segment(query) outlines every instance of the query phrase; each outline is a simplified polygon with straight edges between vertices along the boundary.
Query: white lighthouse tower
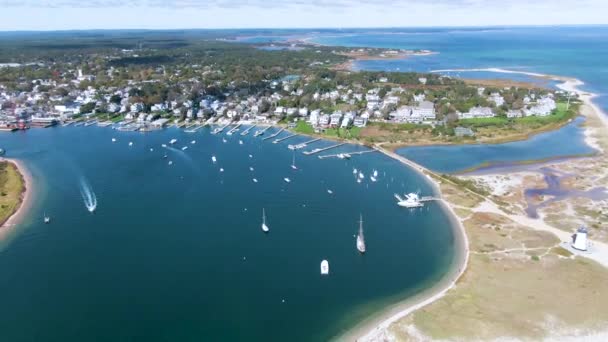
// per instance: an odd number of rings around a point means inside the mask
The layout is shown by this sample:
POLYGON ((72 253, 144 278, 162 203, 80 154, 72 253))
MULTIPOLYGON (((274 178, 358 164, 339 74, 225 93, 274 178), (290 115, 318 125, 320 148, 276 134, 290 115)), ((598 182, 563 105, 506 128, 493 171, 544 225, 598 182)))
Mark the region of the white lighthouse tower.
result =
POLYGON ((575 249, 583 251, 587 251, 587 229, 583 226, 582 225, 572 237, 572 247, 575 249))

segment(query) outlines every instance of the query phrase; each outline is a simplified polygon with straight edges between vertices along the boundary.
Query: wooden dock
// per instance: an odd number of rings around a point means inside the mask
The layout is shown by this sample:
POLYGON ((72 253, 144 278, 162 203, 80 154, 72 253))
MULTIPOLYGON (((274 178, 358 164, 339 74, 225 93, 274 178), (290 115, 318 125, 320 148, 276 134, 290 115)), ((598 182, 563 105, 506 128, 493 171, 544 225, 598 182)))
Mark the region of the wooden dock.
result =
POLYGON ((256 126, 254 123, 253 125, 249 127, 245 130, 243 132, 242 131, 240 135, 243 136, 247 135, 255 126, 256 128, 256 126))
POLYGON ((284 131, 284 128, 281 128, 280 130, 269 136, 262 139, 263 141, 268 140, 274 138, 284 131))
POLYGON ((336 154, 327 155, 319 156, 319 159, 322 159, 335 157, 340 158, 338 157, 343 156, 343 158, 349 158, 347 157, 349 156, 367 154, 365 153, 370 153, 377 152, 377 150, 366 150, 364 151, 352 152, 336 154), (344 155, 349 155, 347 156, 344 155))
POLYGON ((345 143, 340 143, 338 144, 323 148, 319 148, 308 151, 303 152, 303 154, 307 155, 311 155, 325 151, 347 144, 345 143))
POLYGON ((321 140, 320 138, 316 138, 296 145, 290 145, 287 147, 291 150, 296 150, 304 148, 308 146, 308 144, 314 143, 315 142, 321 140))
POLYGON ((240 124, 238 124, 227 132, 227 135, 231 135, 239 129, 242 124, 238 123, 240 124))
POLYGON ((268 126, 262 130, 258 131, 253 135, 256 136, 256 137, 264 134, 267 130, 271 128, 273 126, 268 126))
POLYGON ((297 134, 291 134, 293 135, 289 135, 289 136, 278 139, 275 139, 273 142, 273 144, 276 144, 293 137, 297 136, 297 134))

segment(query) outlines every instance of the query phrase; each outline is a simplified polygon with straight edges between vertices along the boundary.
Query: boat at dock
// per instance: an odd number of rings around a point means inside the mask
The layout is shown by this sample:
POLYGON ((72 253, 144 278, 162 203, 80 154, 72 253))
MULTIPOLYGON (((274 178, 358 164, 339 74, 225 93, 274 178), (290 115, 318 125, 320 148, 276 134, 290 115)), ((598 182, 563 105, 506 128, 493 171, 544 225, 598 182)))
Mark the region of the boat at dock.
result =
POLYGON ((322 260, 322 261, 320 265, 321 274, 324 275, 328 275, 329 273, 329 264, 327 260, 322 260))
POLYGON ((359 223, 360 223, 359 227, 359 231, 357 236, 356 243, 357 250, 362 254, 366 252, 366 247, 363 232, 363 226, 362 215, 360 215, 360 219, 359 223))
POLYGON ((405 198, 402 198, 397 194, 394 195, 398 202, 397 203, 399 206, 409 208, 416 208, 423 207, 424 204, 420 201, 418 194, 414 193, 410 193, 405 195, 405 198))
POLYGON ((265 209, 263 207, 263 218, 262 216, 263 221, 261 227, 262 231, 266 233, 269 232, 269 228, 266 223, 265 209))

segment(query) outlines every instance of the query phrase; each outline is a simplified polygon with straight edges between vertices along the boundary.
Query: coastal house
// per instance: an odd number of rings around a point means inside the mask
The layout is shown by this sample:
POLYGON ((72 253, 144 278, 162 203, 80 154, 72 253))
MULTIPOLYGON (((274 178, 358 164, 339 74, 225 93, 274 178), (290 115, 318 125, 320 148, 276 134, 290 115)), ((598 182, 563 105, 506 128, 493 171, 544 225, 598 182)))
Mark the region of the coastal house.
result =
POLYGON ((430 120, 435 120, 436 116, 434 107, 434 103, 429 101, 421 101, 420 104, 412 109, 412 116, 418 117, 422 118, 423 121, 430 120))
POLYGON ((365 127, 369 118, 369 114, 368 113, 364 113, 360 116, 355 118, 353 124, 356 127, 365 127))
POLYGON ((550 97, 546 96, 546 97, 541 98, 537 101, 535 105, 532 105, 524 109, 524 114, 527 116, 547 116, 551 114, 557 107, 555 100, 550 97))
POLYGON ((330 115, 330 121, 329 125, 334 128, 339 126, 342 118, 342 113, 338 111, 330 115))
POLYGON ((325 114, 323 114, 319 116, 319 121, 318 125, 322 127, 328 127, 330 120, 330 119, 329 115, 325 114))
POLYGON ((401 106, 395 111, 390 113, 389 116, 393 118, 394 121, 399 122, 405 122, 411 116, 412 112, 412 108, 409 106, 401 106))
POLYGON ((499 93, 495 92, 489 96, 489 100, 493 102, 494 102, 497 107, 502 106, 505 102, 505 100, 499 93))
POLYGON ((316 109, 318 110, 313 110, 310 114, 308 121, 313 127, 318 125, 319 123, 320 110, 316 109))
POLYGON ((495 116, 495 114, 490 107, 481 107, 477 106, 479 107, 474 107, 469 110, 468 112, 462 113, 457 113, 459 119, 485 118, 490 118, 495 116))

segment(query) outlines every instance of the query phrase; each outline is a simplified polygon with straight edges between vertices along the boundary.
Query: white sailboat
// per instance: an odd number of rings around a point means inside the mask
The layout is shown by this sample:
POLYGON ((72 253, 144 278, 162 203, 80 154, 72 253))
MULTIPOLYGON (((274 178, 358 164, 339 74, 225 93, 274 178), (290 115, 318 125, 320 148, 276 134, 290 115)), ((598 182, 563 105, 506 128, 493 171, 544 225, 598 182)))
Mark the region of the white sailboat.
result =
POLYGON ((267 233, 268 231, 269 233, 269 228, 266 224, 266 221, 265 210, 263 207, 263 221, 261 227, 263 232, 267 233))
POLYGON ((360 219, 359 224, 360 222, 359 230, 356 241, 356 246, 359 252, 363 254, 364 253, 366 252, 366 247, 363 233, 362 216, 363 215, 360 215, 360 219))
POLYGON ((285 177, 284 180, 285 182, 289 183, 292 181, 287 177, 285 177))
POLYGON ((116 138, 112 138, 112 142, 116 142, 116 138))
POLYGON ((216 163, 217 161, 216 157, 213 155, 211 158, 213 163, 216 163))
POLYGON ((50 217, 45 214, 47 213, 44 213, 44 223, 46 224, 50 223, 50 217))
POLYGON ((377 180, 378 174, 377 170, 374 170, 372 176, 371 174, 370 178, 372 182, 376 182, 377 180))
POLYGON ((224 138, 222 138, 223 143, 227 143, 227 140, 224 138))
POLYGON ((256 183, 259 181, 255 178, 253 178, 253 182, 256 183))
POLYGON ((192 144, 196 144, 196 140, 192 140, 191 143, 192 144))
POLYGON ((128 146, 129 144, 129 146, 133 146, 133 142, 129 142, 128 146))
POLYGON ((250 172, 251 171, 254 171, 254 168, 253 167, 249 167, 250 172))
POLYGON ((243 141, 241 140, 239 140, 239 145, 243 145, 243 141))
POLYGON ((355 168, 353 168, 353 174, 355 174, 355 176, 358 172, 359 171, 355 168))
POLYGON ((177 139, 171 139, 170 142, 170 144, 175 144, 177 141, 177 139))
POLYGON ((322 261, 320 265, 321 274, 324 275, 328 275, 329 273, 329 264, 327 260, 322 260, 322 261))
POLYGON ((183 148, 182 146, 182 151, 184 151, 188 149, 188 146, 184 146, 183 148))
POLYGON ((297 166, 295 164, 295 150, 293 150, 293 155, 291 168, 295 170, 297 170, 297 166))

